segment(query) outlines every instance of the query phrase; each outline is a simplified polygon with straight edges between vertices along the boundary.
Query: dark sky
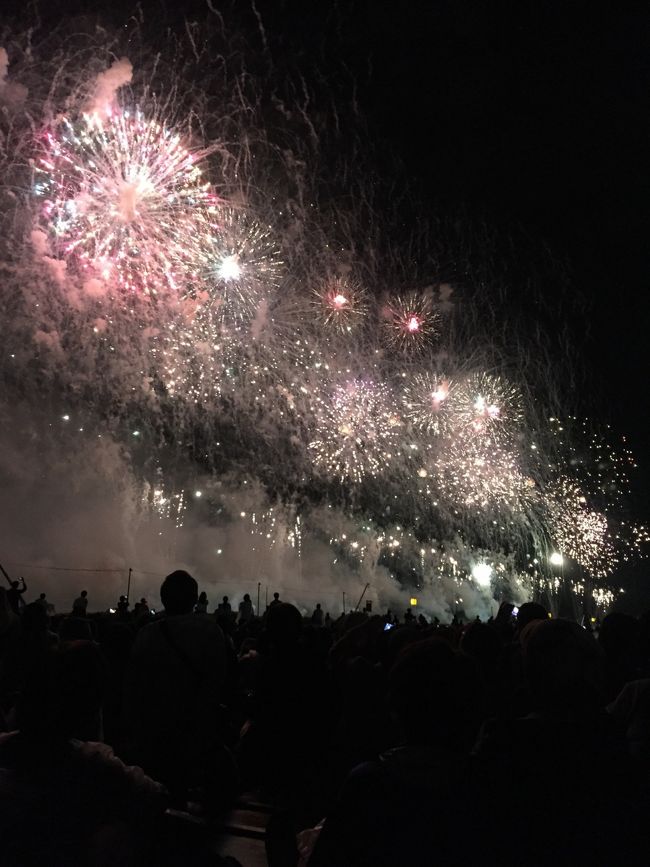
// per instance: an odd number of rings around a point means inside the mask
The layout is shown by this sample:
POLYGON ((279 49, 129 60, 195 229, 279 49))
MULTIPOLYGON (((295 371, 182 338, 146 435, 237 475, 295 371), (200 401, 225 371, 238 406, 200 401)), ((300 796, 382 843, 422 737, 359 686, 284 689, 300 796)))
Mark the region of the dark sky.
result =
POLYGON ((424 198, 437 208, 464 206, 499 224, 515 223, 548 244, 558 260, 565 261, 576 291, 588 301, 576 325, 576 341, 588 334, 585 354, 596 411, 627 436, 645 470, 639 481, 650 478, 650 447, 647 441, 647 350, 650 328, 646 299, 650 282, 648 247, 650 186, 650 7, 647 3, 510 0, 412 0, 400 3, 349 2, 314 4, 258 0, 257 9, 287 56, 316 59, 321 64, 345 62, 357 75, 361 103, 373 132, 400 156, 424 198))

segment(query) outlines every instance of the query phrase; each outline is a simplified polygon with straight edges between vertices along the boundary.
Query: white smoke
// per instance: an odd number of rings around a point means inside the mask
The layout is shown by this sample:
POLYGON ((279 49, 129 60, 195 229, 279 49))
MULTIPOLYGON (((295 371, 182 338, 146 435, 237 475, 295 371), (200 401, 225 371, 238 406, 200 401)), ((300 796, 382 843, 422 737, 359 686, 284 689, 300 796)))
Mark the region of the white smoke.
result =
POLYGON ((110 112, 117 90, 132 81, 133 68, 131 63, 125 56, 120 59, 114 61, 110 68, 97 76, 93 94, 88 107, 89 113, 106 114, 110 112))

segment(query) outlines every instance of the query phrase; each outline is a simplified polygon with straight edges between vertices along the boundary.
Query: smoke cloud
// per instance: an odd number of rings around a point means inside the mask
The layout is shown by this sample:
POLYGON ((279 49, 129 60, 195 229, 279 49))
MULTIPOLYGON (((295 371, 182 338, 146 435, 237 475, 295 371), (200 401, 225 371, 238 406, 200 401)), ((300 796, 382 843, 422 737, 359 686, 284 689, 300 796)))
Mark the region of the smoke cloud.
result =
POLYGON ((125 56, 114 62, 109 69, 99 74, 96 79, 94 92, 89 107, 90 113, 105 114, 110 112, 117 90, 132 81, 133 68, 131 63, 125 56))

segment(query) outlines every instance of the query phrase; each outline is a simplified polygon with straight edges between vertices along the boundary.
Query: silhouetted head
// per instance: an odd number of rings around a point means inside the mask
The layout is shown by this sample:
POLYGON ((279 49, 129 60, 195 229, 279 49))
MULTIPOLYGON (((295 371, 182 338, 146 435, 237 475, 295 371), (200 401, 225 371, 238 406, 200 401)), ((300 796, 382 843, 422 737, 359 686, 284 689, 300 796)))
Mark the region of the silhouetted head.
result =
POLYGON ((517 629, 519 633, 531 622, 538 620, 548 620, 548 611, 541 604, 534 602, 527 602, 522 604, 517 615, 517 629))
POLYGON ((122 595, 119 597, 119 601, 120 603, 124 603, 128 600, 126 600, 126 596, 122 595))
POLYGON ((26 606, 23 610, 21 618, 24 632, 32 634, 39 633, 44 633, 47 631, 48 621, 47 613, 43 607, 39 602, 33 602, 26 606))
POLYGON ((321 609, 321 604, 319 603, 316 604, 316 609, 319 610, 321 609))
POLYGON ((81 593, 81 597, 86 598, 88 594, 87 590, 82 590, 81 593))
POLYGON ((274 592, 273 596, 274 598, 274 600, 279 600, 279 594, 278 592, 274 592))
POLYGON ((244 597, 244 601, 250 601, 250 595, 247 593, 245 593, 243 599, 244 597))
POLYGON ((303 623, 302 616, 297 608, 289 603, 280 603, 269 609, 266 622, 266 632, 272 644, 276 647, 287 649, 296 645, 301 632, 303 623))
POLYGON ((160 597, 166 614, 173 616, 191 613, 198 600, 198 586, 196 581, 190 574, 183 570, 176 570, 165 578, 160 590, 160 597))
POLYGON ((389 674, 389 702, 410 743, 437 743, 461 749, 469 749, 474 741, 481 717, 482 703, 482 687, 474 664, 469 658, 453 650, 449 644, 438 639, 430 639, 412 644, 403 650, 389 674))
POLYGON ((45 593, 41 593, 39 596, 40 601, 41 600, 45 600, 46 599, 46 595, 45 593))
POLYGON ((531 622, 521 635, 526 678, 537 705, 542 710, 575 712, 596 710, 603 705, 605 680, 603 655, 594 638, 576 623, 564 620, 547 620, 531 622))
POLYGON ((490 626, 479 621, 474 621, 466 630, 461 640, 461 650, 476 661, 481 666, 494 667, 497 663, 502 651, 503 643, 499 632, 490 626))
POLYGON ((202 591, 199 596, 199 602, 203 603, 207 602, 207 595, 205 591, 202 591))
POLYGON ((228 596, 224 596, 223 598, 223 602, 226 603, 228 602, 228 596))

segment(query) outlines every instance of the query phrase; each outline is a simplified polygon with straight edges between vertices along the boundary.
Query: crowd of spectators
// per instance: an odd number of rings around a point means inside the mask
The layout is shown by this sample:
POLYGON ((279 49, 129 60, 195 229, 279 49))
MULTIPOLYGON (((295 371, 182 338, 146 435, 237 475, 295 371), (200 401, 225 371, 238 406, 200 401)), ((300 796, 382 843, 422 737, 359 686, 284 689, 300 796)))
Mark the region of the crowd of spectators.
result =
POLYGON ((268 805, 267 852, 269 865, 333 867, 501 864, 505 865, 646 864, 649 858, 647 810, 650 805, 650 618, 610 613, 596 635, 570 620, 552 619, 539 603, 523 604, 515 618, 508 604, 489 622, 434 624, 408 611, 403 618, 355 611, 333 618, 318 605, 306 617, 277 595, 260 617, 247 593, 234 611, 227 595, 211 613, 209 600, 185 571, 168 575, 159 591, 163 610, 156 614, 144 597, 132 608, 124 596, 112 614, 90 614, 86 590, 75 599, 69 615, 54 616, 45 595, 26 605, 24 584, 0 589, 0 862, 7 867, 97 865, 199 865, 235 863, 212 853, 228 812, 242 796, 268 805))

